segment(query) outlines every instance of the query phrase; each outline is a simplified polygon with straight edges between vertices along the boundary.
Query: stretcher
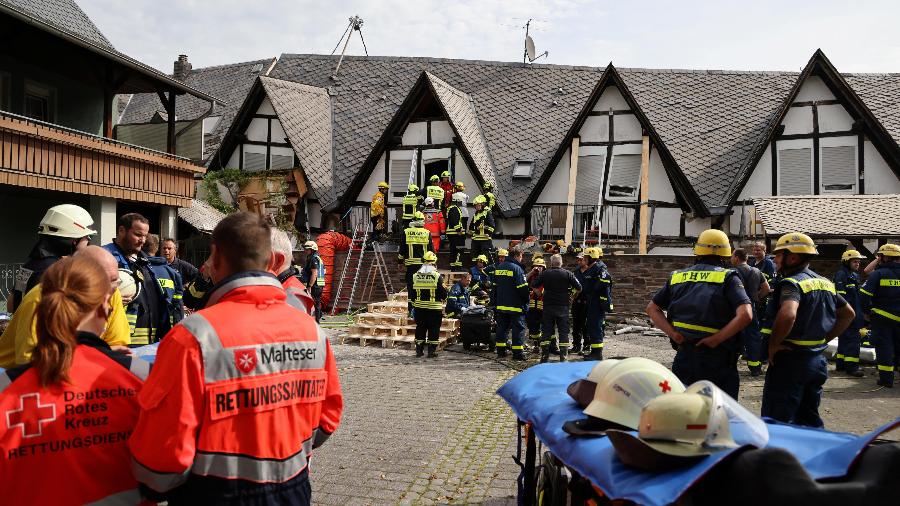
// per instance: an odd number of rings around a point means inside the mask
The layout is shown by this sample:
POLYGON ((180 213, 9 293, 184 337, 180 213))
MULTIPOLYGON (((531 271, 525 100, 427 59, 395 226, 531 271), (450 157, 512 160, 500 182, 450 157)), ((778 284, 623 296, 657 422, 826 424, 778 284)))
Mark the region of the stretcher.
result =
MULTIPOLYGON (((661 506, 674 503, 731 455, 747 448, 719 452, 704 458, 692 466, 662 473, 643 472, 627 466, 618 459, 607 437, 587 438, 572 437, 562 430, 564 422, 585 417, 582 411, 566 391, 569 384, 588 375, 595 362, 541 364, 523 371, 500 388, 497 393, 510 405, 525 431, 526 449, 520 486, 520 504, 533 504, 536 485, 535 480, 536 444, 541 444, 573 474, 588 480, 604 497, 653 506, 661 506)), ((836 480, 845 477, 862 452, 881 434, 900 425, 900 417, 864 436, 799 427, 767 420, 769 442, 766 448, 781 448, 791 453, 813 480, 836 480)))

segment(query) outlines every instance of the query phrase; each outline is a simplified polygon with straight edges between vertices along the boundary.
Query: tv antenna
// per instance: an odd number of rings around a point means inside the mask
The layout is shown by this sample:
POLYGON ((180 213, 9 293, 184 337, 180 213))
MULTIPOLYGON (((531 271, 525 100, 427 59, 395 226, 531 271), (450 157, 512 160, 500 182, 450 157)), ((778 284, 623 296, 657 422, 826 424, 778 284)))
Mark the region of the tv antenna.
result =
POLYGON ((523 55, 523 63, 532 63, 542 57, 549 57, 549 51, 545 51, 539 55, 536 55, 536 51, 534 42, 529 33, 532 19, 529 19, 525 25, 526 31, 524 45, 525 47, 523 55))
POLYGON ((358 32, 363 45, 366 56, 368 56, 367 48, 365 42, 361 29, 363 25, 363 19, 356 15, 352 17, 348 18, 349 23, 347 27, 335 47, 331 53, 333 55, 342 41, 344 42, 341 55, 334 71, 331 77, 332 81, 336 79, 350 40, 354 32, 358 32))

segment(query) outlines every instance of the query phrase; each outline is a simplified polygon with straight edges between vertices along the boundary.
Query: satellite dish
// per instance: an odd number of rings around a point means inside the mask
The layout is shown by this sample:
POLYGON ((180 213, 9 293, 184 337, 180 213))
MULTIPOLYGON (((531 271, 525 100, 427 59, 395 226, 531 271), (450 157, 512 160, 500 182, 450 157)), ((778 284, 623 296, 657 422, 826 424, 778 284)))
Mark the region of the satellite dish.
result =
POLYGON ((536 58, 536 51, 534 42, 530 35, 526 35, 525 43, 527 56, 529 61, 534 61, 536 58))

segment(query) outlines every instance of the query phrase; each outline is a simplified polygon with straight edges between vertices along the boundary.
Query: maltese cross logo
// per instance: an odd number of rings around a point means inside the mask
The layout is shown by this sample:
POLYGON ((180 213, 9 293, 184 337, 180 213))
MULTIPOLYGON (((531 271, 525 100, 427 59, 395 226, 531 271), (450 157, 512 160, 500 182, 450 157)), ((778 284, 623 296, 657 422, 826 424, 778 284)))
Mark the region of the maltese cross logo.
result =
POLYGON ((257 356, 256 349, 242 349, 238 350, 234 350, 234 358, 236 367, 243 373, 248 373, 254 370, 257 364, 257 356))

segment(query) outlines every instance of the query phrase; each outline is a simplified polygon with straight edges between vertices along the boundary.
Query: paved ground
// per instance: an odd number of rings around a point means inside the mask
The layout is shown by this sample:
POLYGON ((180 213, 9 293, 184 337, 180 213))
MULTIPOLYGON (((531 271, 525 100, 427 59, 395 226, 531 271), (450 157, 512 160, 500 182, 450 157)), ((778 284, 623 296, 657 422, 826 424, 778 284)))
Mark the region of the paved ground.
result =
MULTIPOLYGON (((345 396, 345 415, 340 429, 316 455, 311 469, 315 504, 480 504, 497 505, 514 504, 518 468, 511 458, 516 452, 516 424, 510 409, 494 392, 516 371, 490 358, 445 350, 437 359, 416 359, 409 350, 334 345, 345 396)), ((864 433, 900 415, 900 388, 875 390, 874 368, 866 367, 867 376, 862 380, 834 374, 827 382, 822 411, 828 429, 864 433)), ((609 337, 605 352, 606 357, 644 356, 670 366, 674 353, 664 338, 630 334, 609 337)), ((743 369, 740 402, 758 414, 763 378, 750 378, 743 369)), ((900 430, 889 437, 900 440, 900 430)))

